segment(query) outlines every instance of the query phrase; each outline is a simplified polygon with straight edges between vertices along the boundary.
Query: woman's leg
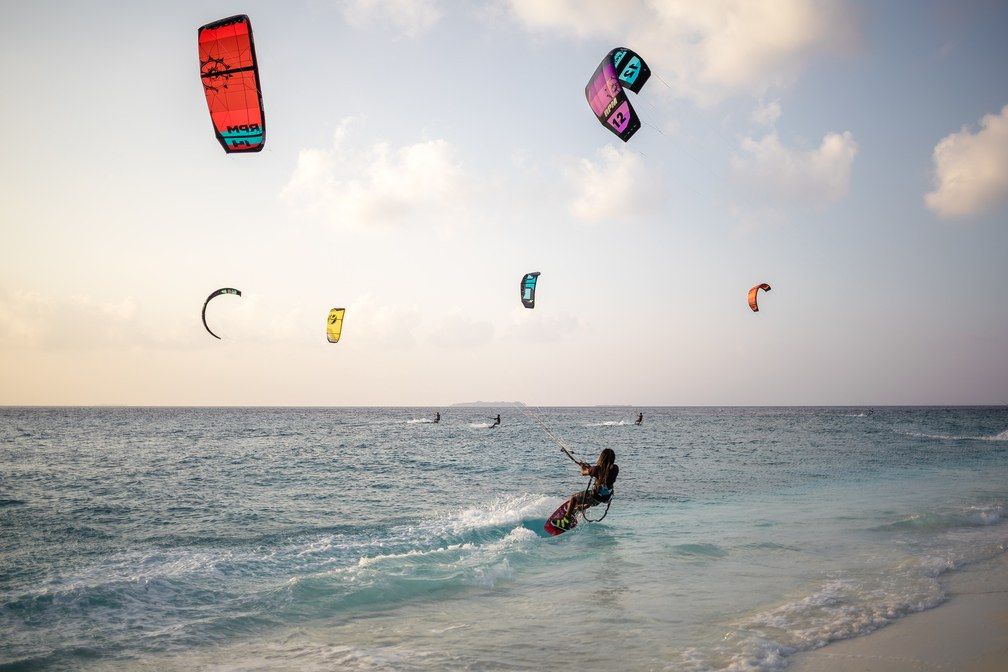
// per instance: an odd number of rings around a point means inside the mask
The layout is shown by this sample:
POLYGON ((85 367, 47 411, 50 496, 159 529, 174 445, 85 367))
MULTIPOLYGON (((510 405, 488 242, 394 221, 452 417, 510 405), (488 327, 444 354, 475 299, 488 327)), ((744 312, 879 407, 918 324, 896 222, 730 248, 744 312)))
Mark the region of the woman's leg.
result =
POLYGON ((572 495, 568 500, 565 516, 569 517, 575 514, 580 506, 583 493, 579 492, 572 495))

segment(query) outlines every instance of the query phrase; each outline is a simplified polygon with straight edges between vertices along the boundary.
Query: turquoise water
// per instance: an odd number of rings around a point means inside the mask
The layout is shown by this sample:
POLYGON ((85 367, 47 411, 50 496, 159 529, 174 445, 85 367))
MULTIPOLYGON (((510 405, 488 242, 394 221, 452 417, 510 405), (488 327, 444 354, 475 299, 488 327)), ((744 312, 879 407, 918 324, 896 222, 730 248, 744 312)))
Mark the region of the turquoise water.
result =
POLYGON ((263 669, 435 670, 596 669, 774 670, 785 667, 789 654, 869 631, 901 616, 942 603, 941 573, 1005 551, 1008 540, 1008 409, 818 408, 644 408, 645 425, 634 427, 635 408, 544 408, 543 420, 587 459, 612 446, 622 471, 608 518, 551 539, 540 530, 547 515, 585 482, 541 430, 517 409, 443 409, 440 425, 424 421, 430 409, 0 409, 0 669, 263 669), (504 425, 489 431, 488 417, 501 411, 504 425))

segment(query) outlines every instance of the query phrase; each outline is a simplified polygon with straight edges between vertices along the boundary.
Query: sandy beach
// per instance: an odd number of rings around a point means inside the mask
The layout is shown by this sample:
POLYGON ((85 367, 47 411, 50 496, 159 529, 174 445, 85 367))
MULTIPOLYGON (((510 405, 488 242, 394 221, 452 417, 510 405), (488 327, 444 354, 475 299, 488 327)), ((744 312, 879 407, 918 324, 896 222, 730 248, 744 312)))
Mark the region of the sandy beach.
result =
POLYGON ((911 615, 866 636, 834 643, 819 650, 797 655, 788 670, 799 672, 1003 672, 1008 669, 1008 554, 951 573, 944 582, 950 599, 935 609, 911 615))

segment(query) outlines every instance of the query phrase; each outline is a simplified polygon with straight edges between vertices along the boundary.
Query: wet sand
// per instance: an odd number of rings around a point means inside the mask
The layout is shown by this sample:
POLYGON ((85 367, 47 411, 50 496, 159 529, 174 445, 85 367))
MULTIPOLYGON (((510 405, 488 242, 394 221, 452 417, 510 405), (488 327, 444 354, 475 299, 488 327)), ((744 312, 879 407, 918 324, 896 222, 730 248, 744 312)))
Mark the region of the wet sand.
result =
POLYGON ((910 615, 866 636, 833 643, 819 650, 796 655, 788 672, 1008 672, 1008 552, 994 559, 953 572, 944 581, 949 598, 944 604, 932 610, 910 615))

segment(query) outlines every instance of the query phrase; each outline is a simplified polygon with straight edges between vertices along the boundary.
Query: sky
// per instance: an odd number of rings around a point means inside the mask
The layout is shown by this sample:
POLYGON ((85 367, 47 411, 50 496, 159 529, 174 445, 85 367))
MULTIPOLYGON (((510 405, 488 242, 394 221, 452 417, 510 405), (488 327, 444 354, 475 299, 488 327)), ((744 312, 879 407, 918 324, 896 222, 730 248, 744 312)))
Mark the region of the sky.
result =
POLYGON ((1008 2, 710 1, 494 0, 478 3, 432 0, 323 0, 272 2, 12 2, 0 2, 0 175, 0 405, 431 405, 483 399, 554 405, 762 405, 1005 404, 1008 397, 1008 2), (256 155, 225 155, 213 135, 198 73, 196 28, 236 13, 248 13, 254 28, 267 124, 266 150, 256 155), (626 145, 600 125, 584 99, 584 86, 603 57, 617 45, 637 50, 655 75, 631 101, 645 125, 626 145), (204 332, 199 313, 206 295, 220 287, 237 287, 244 295, 219 297, 207 311, 219 341, 204 332), (541 271, 535 310, 522 308, 517 284, 527 271, 541 271), (347 308, 341 343, 325 342, 324 318, 334 305, 347 308), (746 291, 761 281, 773 286, 754 314, 746 304, 746 291))

